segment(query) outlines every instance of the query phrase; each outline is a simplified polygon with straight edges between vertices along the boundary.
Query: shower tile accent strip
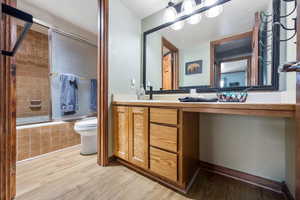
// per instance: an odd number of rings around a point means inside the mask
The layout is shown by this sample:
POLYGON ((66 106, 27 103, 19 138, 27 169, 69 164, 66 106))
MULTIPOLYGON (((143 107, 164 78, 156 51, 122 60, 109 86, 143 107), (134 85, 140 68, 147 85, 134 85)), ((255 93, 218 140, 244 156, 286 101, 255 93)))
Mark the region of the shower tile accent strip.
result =
POLYGON ((74 132, 74 123, 70 122, 65 123, 57 124, 42 126, 36 127, 22 128, 17 130, 17 160, 19 161, 38 156, 44 154, 62 149, 80 144, 80 135, 74 132))

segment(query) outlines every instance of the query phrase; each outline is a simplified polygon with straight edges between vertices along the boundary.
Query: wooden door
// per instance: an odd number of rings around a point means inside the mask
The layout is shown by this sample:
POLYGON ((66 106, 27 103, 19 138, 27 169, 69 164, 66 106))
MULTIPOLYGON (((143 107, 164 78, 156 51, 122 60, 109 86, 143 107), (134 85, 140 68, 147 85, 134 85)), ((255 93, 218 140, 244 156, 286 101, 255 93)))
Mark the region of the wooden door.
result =
MULTIPOLYGON (((13 58, 0 55, 0 124, 0 191, 0 200, 9 200, 13 199, 16 193, 16 115, 15 76, 15 65, 13 58)), ((15 26, 12 19, 6 15, 2 15, 1 7, 0 9, 0 21, 1 19, 0 28, 0 46, 1 50, 11 50, 16 38, 16 31, 15 26)), ((1 6, 3 2, 8 5, 16 6, 15 1, 9 0, 0 0, 1 6)))
POLYGON ((148 149, 149 141, 149 133, 148 129, 149 125, 149 116, 148 118, 149 113, 149 109, 147 108, 132 107, 129 111, 130 115, 129 120, 129 161, 133 164, 142 168, 148 169, 148 165, 149 153, 148 149))
POLYGON ((179 51, 176 46, 175 46, 170 42, 164 38, 162 38, 162 85, 162 89, 165 90, 177 90, 179 86, 179 51), (167 48, 168 52, 165 51, 167 48))
POLYGON ((172 90, 172 53, 170 53, 168 54, 163 57, 163 90, 172 90))
POLYGON ((115 135, 114 140, 115 141, 114 146, 114 152, 115 156, 116 156, 127 161, 129 160, 129 155, 128 148, 129 142, 128 144, 129 136, 129 126, 128 128, 129 122, 129 109, 128 107, 116 106, 118 107, 114 107, 114 137, 115 135))

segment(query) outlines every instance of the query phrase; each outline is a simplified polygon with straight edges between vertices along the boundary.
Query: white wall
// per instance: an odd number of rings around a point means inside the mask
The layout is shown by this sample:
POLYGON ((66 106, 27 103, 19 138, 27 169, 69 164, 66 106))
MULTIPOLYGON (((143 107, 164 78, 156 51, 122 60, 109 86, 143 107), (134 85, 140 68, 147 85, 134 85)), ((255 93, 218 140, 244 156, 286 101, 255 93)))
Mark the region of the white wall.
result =
MULTIPOLYGON (((141 33, 141 22, 137 16, 136 16, 126 7, 123 4, 120 0, 111 0, 109 6, 110 10, 109 19, 109 95, 110 99, 109 106, 111 101, 111 94, 133 94, 134 92, 130 87, 130 83, 131 79, 135 79, 138 84, 140 81, 140 74, 141 52, 141 45, 140 41, 141 33)), ((111 129, 110 128, 109 147, 109 156, 113 155, 112 149, 113 145, 113 138, 111 129)), ((109 119, 113 119, 110 116, 109 119)))
POLYGON ((184 49, 180 49, 179 52, 179 59, 180 64, 179 68, 180 77, 180 81, 179 86, 181 87, 196 86, 202 85, 200 86, 206 86, 210 85, 210 44, 209 42, 198 45, 196 45, 196 43, 194 48, 184 49), (200 74, 186 75, 185 72, 186 63, 195 61, 198 60, 202 60, 203 62, 202 73, 200 74))
MULTIPOLYGON (((206 50, 210 48, 210 43, 208 42, 192 48, 186 49, 179 49, 179 71, 180 81, 179 86, 182 87, 201 85, 202 86, 206 86, 210 85, 210 51, 206 50), (185 75, 185 63, 195 61, 197 60, 203 60, 203 72, 200 74, 189 75, 185 75)), ((162 35, 158 32, 150 34, 147 38, 147 49, 146 54, 147 52, 146 80, 150 82, 154 90, 160 90, 162 87, 162 54, 161 50, 162 44, 162 35)))
POLYGON ((280 182, 285 180, 285 121, 279 118, 265 118, 257 117, 237 116, 223 115, 201 114, 200 123, 200 159, 207 162, 248 173, 280 182))
MULTIPOLYGON (((295 181, 296 174, 295 164, 296 162, 296 157, 295 153, 296 151, 296 147, 295 140, 296 142, 295 124, 289 120, 289 121, 286 122, 287 126, 286 127, 286 163, 286 181, 287 185, 291 192, 294 196, 295 198, 296 180, 295 181)), ((288 94, 287 98, 294 99, 296 99, 296 73, 287 73, 286 76, 286 91, 288 91, 287 95, 288 94)), ((296 60, 296 58, 297 48, 295 43, 297 40, 295 36, 293 39, 287 42, 286 47, 286 61, 288 62, 292 62, 296 60)), ((295 12, 294 14, 293 14, 287 18, 286 23, 287 27, 292 27, 295 25, 294 24, 292 19, 298 16, 295 12)), ((293 9, 294 7, 293 2, 286 5, 286 13, 290 13, 293 9)), ((293 31, 289 31, 288 33, 287 31, 287 38, 291 37, 293 35, 293 31)))
POLYGON ((296 184, 296 137, 296 124, 294 120, 286 120, 286 152, 286 178, 285 180, 288 187, 291 192, 294 196, 295 198, 296 184))
POLYGON ((147 82, 150 81, 151 85, 151 87, 152 85, 154 90, 160 90, 162 87, 162 35, 158 32, 150 34, 147 38, 147 55, 146 78, 147 82))

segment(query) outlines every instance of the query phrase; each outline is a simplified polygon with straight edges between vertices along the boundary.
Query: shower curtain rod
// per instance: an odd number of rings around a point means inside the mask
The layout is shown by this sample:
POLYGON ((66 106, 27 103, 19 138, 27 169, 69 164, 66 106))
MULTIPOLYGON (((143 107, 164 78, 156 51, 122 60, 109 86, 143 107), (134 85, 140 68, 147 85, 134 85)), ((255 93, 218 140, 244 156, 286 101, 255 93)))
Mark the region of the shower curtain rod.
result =
POLYGON ((85 42, 92 46, 96 47, 98 46, 92 43, 92 42, 85 38, 77 34, 67 32, 60 29, 45 22, 44 22, 41 20, 34 18, 33 19, 33 23, 37 25, 41 26, 48 29, 52 29, 57 32, 64 35, 72 38, 78 40, 85 42))

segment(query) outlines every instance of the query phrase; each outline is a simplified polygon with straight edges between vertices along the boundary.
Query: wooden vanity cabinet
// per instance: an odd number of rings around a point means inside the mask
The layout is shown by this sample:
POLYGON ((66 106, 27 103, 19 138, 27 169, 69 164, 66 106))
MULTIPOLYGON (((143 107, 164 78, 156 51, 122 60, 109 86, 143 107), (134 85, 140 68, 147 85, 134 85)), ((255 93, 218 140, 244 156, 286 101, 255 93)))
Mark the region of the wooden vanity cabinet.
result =
POLYGON ((124 160, 129 161, 129 111, 129 107, 119 106, 113 108, 114 128, 114 155, 124 160))
POLYGON ((148 115, 148 108, 132 107, 117 106, 113 108, 114 116, 114 142, 115 140, 114 148, 115 156, 127 161, 139 167, 147 169, 148 168, 149 142, 148 123, 149 125, 148 115))
POLYGON ((178 190, 186 192, 191 184, 198 171, 199 143, 199 115, 196 113, 186 113, 179 109, 175 108, 155 108, 146 106, 142 107, 129 106, 119 106, 115 105, 113 109, 114 110, 115 144, 115 155, 120 162, 144 174, 178 190))
POLYGON ((148 123, 149 110, 148 108, 140 107, 130 107, 129 110, 129 143, 128 141, 129 149, 129 162, 135 165, 146 169, 148 168, 149 152, 149 134, 148 127, 149 121, 148 123))

